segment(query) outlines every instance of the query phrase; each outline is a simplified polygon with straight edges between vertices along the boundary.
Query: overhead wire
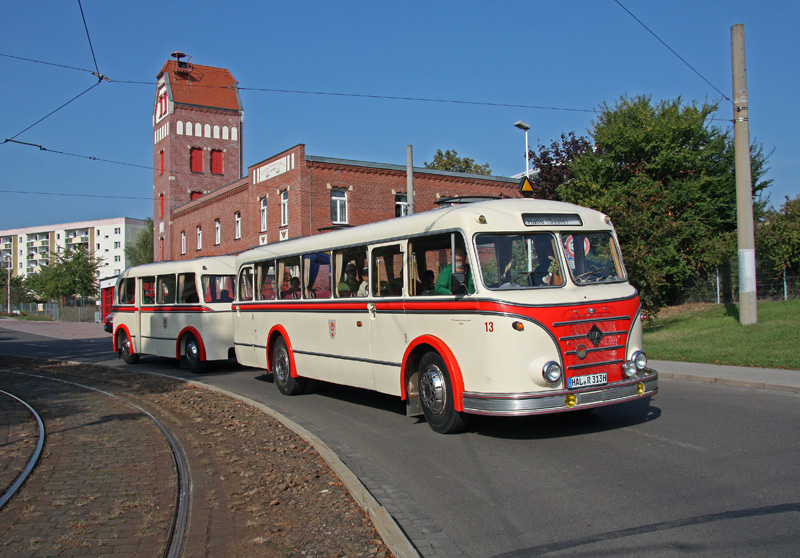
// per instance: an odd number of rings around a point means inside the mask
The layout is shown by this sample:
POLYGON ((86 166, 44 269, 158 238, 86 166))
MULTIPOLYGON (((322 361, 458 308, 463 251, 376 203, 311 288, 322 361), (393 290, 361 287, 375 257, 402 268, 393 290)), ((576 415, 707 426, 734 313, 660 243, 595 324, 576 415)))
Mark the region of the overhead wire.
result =
POLYGON ((643 22, 618 0, 614 0, 616 4, 617 4, 635 20, 673 54, 725 99, 733 105, 733 101, 682 57, 643 22))

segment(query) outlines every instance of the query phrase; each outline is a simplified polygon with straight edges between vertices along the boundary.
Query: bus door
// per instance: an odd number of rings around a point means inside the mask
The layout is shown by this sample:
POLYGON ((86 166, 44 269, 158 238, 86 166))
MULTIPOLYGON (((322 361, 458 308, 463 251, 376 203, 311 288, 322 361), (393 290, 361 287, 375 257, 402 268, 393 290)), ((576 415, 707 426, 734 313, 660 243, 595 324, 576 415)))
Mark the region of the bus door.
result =
MULTIPOLYGON (((237 359, 241 364, 266 368, 266 337, 265 326, 261 327, 262 340, 260 340, 263 355, 260 360, 256 346, 259 342, 259 314, 253 311, 247 311, 243 312, 239 304, 235 304, 236 312, 233 322, 234 342, 237 359)), ((252 265, 241 268, 236 284, 238 291, 236 298, 237 303, 251 303, 254 299, 254 274, 252 265)), ((210 293, 211 297, 217 297, 217 292, 210 293)))
POLYGON ((137 327, 139 335, 139 342, 136 348, 136 353, 155 354, 154 339, 158 334, 157 328, 155 331, 152 326, 155 307, 155 299, 156 281, 155 276, 144 276, 139 279, 139 300, 141 301, 137 318, 137 327))
POLYGON ((386 393, 399 394, 400 386, 400 366, 407 344, 404 300, 408 293, 408 279, 409 275, 406 271, 406 262, 407 242, 403 241, 372 247, 370 251, 370 285, 372 300, 368 303, 371 356, 376 390, 386 393))

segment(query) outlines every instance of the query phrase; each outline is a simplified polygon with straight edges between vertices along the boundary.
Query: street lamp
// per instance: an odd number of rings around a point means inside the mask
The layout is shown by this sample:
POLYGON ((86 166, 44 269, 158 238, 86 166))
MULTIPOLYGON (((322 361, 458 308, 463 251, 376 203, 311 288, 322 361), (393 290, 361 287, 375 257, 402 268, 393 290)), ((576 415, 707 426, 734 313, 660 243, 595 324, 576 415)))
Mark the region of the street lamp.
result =
POLYGON ((529 167, 530 169, 529 160, 528 130, 530 129, 530 125, 522 121, 517 121, 514 126, 525 131, 525 151, 526 165, 525 174, 529 179, 529 167))

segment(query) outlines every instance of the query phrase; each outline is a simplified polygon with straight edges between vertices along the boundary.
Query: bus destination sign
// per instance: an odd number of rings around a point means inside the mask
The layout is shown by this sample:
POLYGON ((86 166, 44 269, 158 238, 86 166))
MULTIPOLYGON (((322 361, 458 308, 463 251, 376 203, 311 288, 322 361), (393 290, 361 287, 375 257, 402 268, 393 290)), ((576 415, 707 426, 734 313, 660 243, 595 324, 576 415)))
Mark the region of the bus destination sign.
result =
POLYGON ((582 226, 582 220, 578 214, 539 214, 523 213, 522 216, 524 225, 529 226, 582 226))

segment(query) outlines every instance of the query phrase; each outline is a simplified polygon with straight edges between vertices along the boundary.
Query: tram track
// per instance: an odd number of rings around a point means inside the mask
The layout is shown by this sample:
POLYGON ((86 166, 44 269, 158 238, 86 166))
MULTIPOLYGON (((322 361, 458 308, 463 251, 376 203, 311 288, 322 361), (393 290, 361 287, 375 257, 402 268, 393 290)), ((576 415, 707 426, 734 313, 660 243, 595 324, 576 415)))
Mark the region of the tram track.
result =
POLYGON ((4 492, 0 497, 0 511, 6 505, 27 479, 35 467, 39 460, 43 449, 46 435, 44 424, 40 416, 32 406, 22 399, 6 391, 0 390, 0 394, 13 400, 25 407, 31 414, 37 424, 38 432, 38 440, 36 446, 22 471, 4 492))
MULTIPOLYGON (((2 370, 4 372, 37 381, 56 382, 111 398, 132 409, 145 417, 156 426, 169 446, 172 457, 176 478, 174 508, 162 556, 166 558, 178 558, 181 554, 189 519, 190 497, 192 489, 190 467, 184 451, 178 439, 162 421, 141 406, 126 398, 102 389, 63 379, 12 370, 2 370)), ((8 489, 0 497, 0 511, 11 501, 34 471, 41 458, 45 447, 46 433, 45 422, 32 405, 13 394, 1 389, 0 394, 10 398, 26 408, 36 421, 39 434, 36 447, 26 465, 8 489)))

